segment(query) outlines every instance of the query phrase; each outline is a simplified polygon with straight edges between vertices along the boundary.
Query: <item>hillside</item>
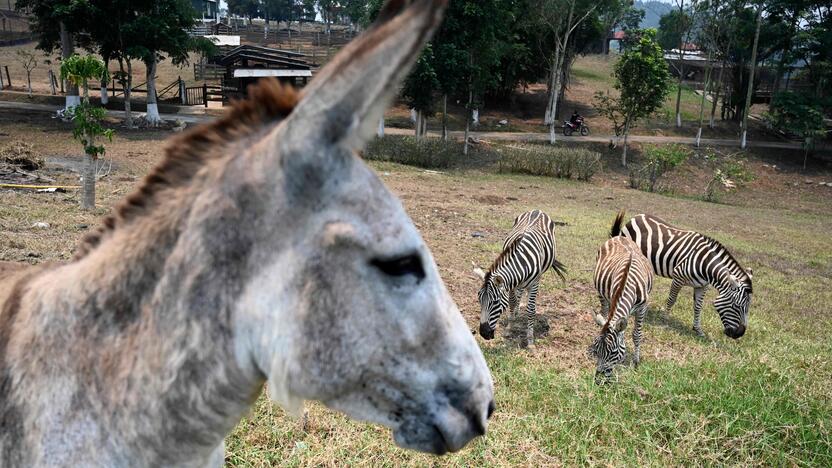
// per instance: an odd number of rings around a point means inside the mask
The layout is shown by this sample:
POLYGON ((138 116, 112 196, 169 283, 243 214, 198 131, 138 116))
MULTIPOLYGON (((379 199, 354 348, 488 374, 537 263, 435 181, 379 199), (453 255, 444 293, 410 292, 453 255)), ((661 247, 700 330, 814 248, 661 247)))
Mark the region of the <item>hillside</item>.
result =
POLYGON ((643 28, 658 28, 660 18, 667 13, 673 8, 673 4, 659 1, 649 1, 645 2, 639 1, 635 1, 633 6, 637 9, 641 9, 645 11, 645 16, 640 25, 643 28))

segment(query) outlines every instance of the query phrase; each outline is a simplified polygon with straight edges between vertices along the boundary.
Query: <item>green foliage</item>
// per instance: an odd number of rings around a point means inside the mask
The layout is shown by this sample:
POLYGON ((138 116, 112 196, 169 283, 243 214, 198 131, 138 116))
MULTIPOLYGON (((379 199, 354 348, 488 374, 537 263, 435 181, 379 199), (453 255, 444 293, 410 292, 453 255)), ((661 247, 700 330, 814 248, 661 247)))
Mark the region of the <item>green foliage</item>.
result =
POLYGON ((720 201, 723 194, 728 193, 748 182, 754 180, 754 175, 747 167, 743 153, 722 154, 713 149, 707 149, 705 157, 709 160, 714 162, 714 169, 713 174, 706 187, 703 197, 705 201, 716 203, 720 201))
POLYGON ((774 96, 770 112, 766 113, 764 117, 769 125, 786 133, 796 135, 804 139, 822 136, 825 130, 821 105, 816 96, 791 92, 780 92, 774 96))
POLYGON ((388 161, 425 168, 448 168, 461 157, 463 144, 455 141, 444 141, 440 139, 425 138, 419 140, 410 136, 391 136, 375 139, 370 142, 363 154, 363 158, 367 160, 373 160, 388 161))
POLYGON ((678 49, 682 43, 684 34, 691 28, 693 19, 691 14, 686 11, 681 11, 674 9, 661 17, 657 34, 657 40, 660 46, 665 50, 678 49))
POLYGON ((439 84, 436 73, 433 67, 434 56, 432 48, 429 44, 423 51, 413 69, 406 79, 401 92, 402 96, 410 107, 423 112, 427 118, 434 113, 433 107, 434 99, 433 95, 439 84))
POLYGON ((500 157, 498 165, 499 172, 526 174, 553 177, 567 179, 574 178, 578 180, 587 181, 602 168, 601 158, 600 154, 581 148, 558 147, 535 145, 502 147, 497 150, 500 157))
POLYGON ((61 62, 60 71, 60 76, 62 80, 66 80, 73 84, 82 88, 86 89, 90 80, 100 81, 108 79, 108 71, 103 61, 92 55, 87 55, 83 56, 76 54, 61 62))
POLYGON ((641 32, 638 44, 624 52, 614 68, 615 88, 620 91, 619 103, 626 120, 632 125, 638 120, 646 117, 662 106, 663 102, 669 91, 669 71, 661 48, 655 40, 655 30, 645 30, 641 32))
POLYGON ((107 70, 103 62, 93 55, 81 56, 76 54, 61 62, 60 77, 84 89, 84 96, 80 104, 67 110, 65 116, 74 122, 73 137, 83 144, 85 153, 91 156, 93 160, 105 154, 105 146, 96 144, 97 137, 103 136, 111 141, 114 133, 112 129, 107 129, 100 124, 106 116, 105 109, 90 104, 88 93, 88 84, 90 80, 100 81, 107 78, 107 70))
POLYGON ((657 187, 658 180, 667 173, 684 162, 691 154, 687 148, 681 145, 671 144, 669 145, 649 145, 645 147, 643 152, 644 162, 641 167, 631 169, 630 176, 630 187, 651 192, 655 192, 657 187))

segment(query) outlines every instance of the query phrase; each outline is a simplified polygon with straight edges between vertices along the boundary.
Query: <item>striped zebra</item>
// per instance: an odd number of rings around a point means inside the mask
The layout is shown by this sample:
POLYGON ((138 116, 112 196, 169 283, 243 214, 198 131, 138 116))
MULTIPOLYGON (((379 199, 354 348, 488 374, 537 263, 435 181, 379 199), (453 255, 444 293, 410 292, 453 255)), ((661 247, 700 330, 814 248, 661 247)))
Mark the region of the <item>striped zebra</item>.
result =
POLYGON ((700 336, 704 336, 701 326, 701 310, 707 286, 714 286, 718 291, 718 296, 714 303, 723 325, 725 334, 734 339, 742 338, 748 325, 748 314, 752 293, 752 269, 745 270, 726 248, 717 241, 694 231, 678 229, 655 217, 644 214, 636 215, 622 227, 624 215, 623 210, 618 215, 612 228, 611 235, 622 235, 632 240, 649 260, 656 275, 673 279, 666 306, 668 312, 672 309, 683 286, 693 286, 694 311, 693 330, 700 336))
POLYGON ((555 224, 549 216, 537 209, 519 215, 515 220, 513 228, 504 243, 503 250, 486 273, 478 267, 473 270, 484 282, 478 294, 481 311, 479 331, 482 337, 488 340, 493 338, 499 317, 507 308, 511 309, 512 315, 516 315, 523 292, 528 290, 527 309, 527 345, 533 347, 534 335, 534 323, 539 281, 543 274, 551 268, 563 279, 566 270, 563 264, 556 260, 555 234, 554 230, 555 224))
POLYGON ((594 280, 603 311, 595 315, 595 321, 601 328, 600 334, 588 349, 589 358, 596 359, 596 381, 600 381, 601 377, 609 378, 614 367, 624 361, 626 351, 624 334, 631 314, 636 317, 632 335, 634 346, 633 364, 637 367, 640 360, 640 345, 642 337, 642 327, 653 282, 653 273, 652 268, 635 243, 623 237, 616 236, 607 240, 598 251, 594 280))

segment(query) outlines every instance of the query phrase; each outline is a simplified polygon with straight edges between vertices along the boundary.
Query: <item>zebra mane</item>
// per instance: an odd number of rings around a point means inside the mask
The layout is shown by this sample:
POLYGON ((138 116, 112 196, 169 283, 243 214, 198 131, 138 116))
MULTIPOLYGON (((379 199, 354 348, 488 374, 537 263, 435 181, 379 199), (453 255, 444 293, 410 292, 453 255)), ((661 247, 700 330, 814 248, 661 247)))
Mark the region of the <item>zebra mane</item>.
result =
POLYGON ((610 302, 609 311, 606 324, 602 327, 602 332, 606 332, 609 328, 617 306, 625 289, 633 261, 633 256, 631 252, 629 258, 626 264, 620 285, 615 290, 610 302))
POLYGON ((489 275, 495 271, 496 269, 506 257, 512 253, 520 242, 523 236, 518 236, 508 245, 507 245, 494 261, 488 270, 486 275, 489 275))
POLYGON ((743 274, 743 278, 737 278, 748 287, 749 293, 753 293, 752 281, 747 272, 726 247, 715 239, 703 234, 699 235, 709 244, 718 248, 718 254, 722 256, 730 265, 743 274))

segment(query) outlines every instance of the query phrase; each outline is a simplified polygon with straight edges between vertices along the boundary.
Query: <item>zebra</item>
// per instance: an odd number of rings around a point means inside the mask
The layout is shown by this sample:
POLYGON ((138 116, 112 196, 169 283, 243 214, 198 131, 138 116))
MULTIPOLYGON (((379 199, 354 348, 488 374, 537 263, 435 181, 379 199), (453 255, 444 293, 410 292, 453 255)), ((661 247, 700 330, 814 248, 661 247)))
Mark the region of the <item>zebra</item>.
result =
POLYGON ((621 211, 616 218, 611 231, 611 235, 621 235, 631 239, 648 259, 657 275, 673 279, 665 309, 669 313, 677 299, 680 290, 684 285, 693 287, 694 310, 693 329, 698 335, 704 337, 704 333, 701 327, 701 313, 704 297, 708 286, 716 288, 719 294, 714 303, 723 325, 725 335, 736 340, 745 334, 748 324, 748 316, 752 293, 752 269, 745 270, 724 246, 717 241, 694 231, 678 229, 658 218, 647 214, 638 214, 622 227, 625 211, 621 211))
POLYGON ((565 266, 556 259, 555 224, 549 216, 538 210, 533 210, 520 215, 515 219, 513 228, 506 239, 502 251, 487 272, 475 267, 474 271, 484 282, 478 294, 481 311, 479 331, 481 336, 487 340, 493 339, 498 319, 507 308, 511 309, 512 315, 516 315, 523 292, 528 290, 527 309, 527 345, 532 348, 534 340, 534 323, 539 282, 543 274, 551 268, 564 281, 565 266))
POLYGON ((623 362, 626 351, 624 335, 630 314, 635 315, 635 323, 632 337, 634 345, 633 365, 637 367, 640 360, 640 345, 642 337, 642 327, 646 312, 649 294, 652 288, 654 274, 650 265, 635 243, 623 237, 615 236, 607 240, 598 251, 594 277, 594 281, 603 313, 596 313, 594 318, 601 331, 588 349, 588 356, 592 359, 596 359, 596 382, 600 382, 602 377, 609 379, 612 373, 613 368, 623 362))

